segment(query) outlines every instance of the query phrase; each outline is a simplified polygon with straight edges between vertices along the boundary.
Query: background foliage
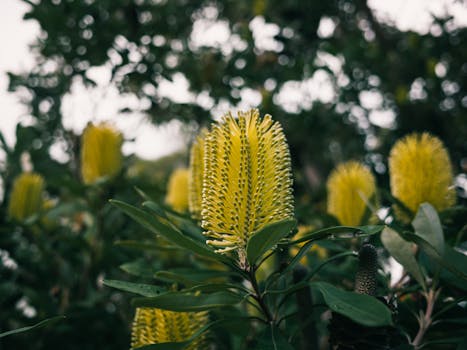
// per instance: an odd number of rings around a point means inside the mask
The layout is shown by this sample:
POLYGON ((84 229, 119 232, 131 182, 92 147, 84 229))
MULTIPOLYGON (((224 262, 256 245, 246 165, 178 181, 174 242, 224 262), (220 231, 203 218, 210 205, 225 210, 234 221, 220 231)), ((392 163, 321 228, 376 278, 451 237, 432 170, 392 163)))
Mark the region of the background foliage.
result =
MULTIPOLYGON (((365 0, 311 1, 241 0, 237 1, 61 0, 24 1, 31 6, 25 18, 40 23, 41 33, 33 47, 37 63, 33 70, 19 74, 10 74, 10 90, 21 92, 34 120, 33 125, 16 127, 17 144, 11 149, 2 141, 8 159, 1 170, 6 196, 1 206, 0 247, 20 266, 15 271, 1 265, 0 304, 0 330, 4 331, 30 324, 50 316, 66 314, 68 320, 27 336, 5 338, 0 341, 0 348, 59 348, 66 343, 69 349, 108 349, 128 347, 129 325, 132 314, 127 295, 103 286, 101 279, 129 279, 116 266, 136 259, 137 263, 124 267, 127 271, 160 264, 177 265, 185 257, 175 255, 175 261, 150 260, 134 249, 113 245, 115 241, 147 237, 147 232, 107 204, 107 199, 114 198, 133 203, 138 200, 132 187, 137 186, 157 200, 163 200, 166 178, 171 169, 185 161, 186 154, 151 165, 130 157, 118 179, 102 187, 83 187, 79 175, 79 137, 62 126, 62 100, 77 80, 90 87, 96 84, 87 73, 91 67, 106 65, 111 68, 111 80, 122 94, 134 94, 142 102, 138 109, 157 125, 178 118, 195 130, 208 124, 214 116, 210 113, 212 106, 238 105, 245 89, 252 89, 260 98, 259 109, 282 123, 291 149, 296 182, 297 216, 300 223, 324 225, 333 221, 324 214, 324 180, 335 163, 352 158, 363 160, 374 169, 381 187, 387 187, 386 156, 395 140, 408 132, 425 130, 439 136, 449 150, 456 175, 466 171, 467 137, 466 87, 467 71, 466 28, 457 28, 450 17, 435 18, 430 33, 402 32, 392 25, 378 21, 365 0), (46 178, 48 195, 58 200, 57 206, 49 212, 52 227, 42 223, 19 225, 6 220, 6 205, 13 178, 21 172, 21 154, 29 153, 34 169, 46 178), (198 45, 191 34, 202 19, 208 23, 220 22, 231 32, 227 45, 198 45), (284 88, 312 78, 318 74, 329 79, 334 90, 331 98, 315 99, 306 94, 294 96, 284 88), (187 78, 193 98, 191 102, 177 103, 163 96, 158 87, 165 79, 171 80, 179 72, 187 78), (274 45, 263 47, 251 24, 256 17, 274 25, 274 45), (66 142, 69 161, 63 165, 50 157, 49 150, 57 141, 66 142), (380 127, 370 117, 374 109, 391 111, 395 117, 390 126, 380 127), (362 95, 369 92, 381 97, 380 105, 375 108, 362 104, 362 95), (330 36, 319 34, 318 29, 323 19, 330 20, 335 27, 330 36), (33 317, 26 317, 23 309, 15 307, 23 299, 38 311, 33 317), (280 98, 285 95, 298 103, 291 106, 280 98)), ((340 283, 346 270, 334 267, 327 280, 340 283)), ((452 215, 453 227, 446 230, 456 231, 463 218, 452 215)), ((459 189, 458 203, 465 204, 465 192, 459 189)))

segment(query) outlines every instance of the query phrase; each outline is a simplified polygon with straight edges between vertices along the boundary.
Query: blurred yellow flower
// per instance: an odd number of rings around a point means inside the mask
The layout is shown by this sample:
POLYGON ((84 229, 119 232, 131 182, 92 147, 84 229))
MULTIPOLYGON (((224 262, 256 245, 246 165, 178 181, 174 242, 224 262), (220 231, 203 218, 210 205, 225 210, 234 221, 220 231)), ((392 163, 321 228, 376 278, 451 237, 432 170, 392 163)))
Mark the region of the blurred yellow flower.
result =
POLYGON ((205 176, 203 188, 202 211, 202 225, 208 238, 207 243, 216 248, 219 253, 235 250, 242 261, 247 242, 253 233, 271 223, 293 217, 293 204, 290 154, 281 126, 267 115, 260 119, 258 109, 245 112, 239 112, 237 121, 230 113, 225 115, 222 122, 214 125, 205 140, 205 176))
POLYGON ((182 212, 186 211, 188 207, 188 184, 189 170, 184 168, 182 170, 181 168, 173 171, 169 179, 167 189, 167 194, 165 200, 165 202, 175 210, 175 211, 182 212))
POLYGON ((205 138, 208 133, 206 129, 203 129, 196 139, 191 148, 190 157, 189 179, 188 183, 189 205, 190 212, 194 218, 199 219, 201 218, 202 199, 202 194, 204 170, 204 152, 205 138))
POLYGON ((19 221, 23 221, 29 217, 40 212, 43 206, 43 193, 45 184, 42 176, 35 173, 23 173, 14 180, 12 190, 10 196, 8 210, 9 217, 19 221))
MULTIPOLYGON (((177 312, 153 308, 137 308, 132 327, 131 343, 132 349, 146 345, 169 342, 181 342, 187 340, 208 323, 208 312, 177 312)), ((201 350, 206 348, 205 340, 207 338, 203 335, 193 341, 186 349, 193 350, 201 350)))
POLYGON ((342 225, 351 226, 356 226, 360 225, 366 210, 368 202, 375 196, 376 190, 375 178, 369 169, 359 162, 353 161, 349 161, 338 166, 331 174, 328 179, 327 184, 328 199, 327 204, 327 211, 336 217, 342 225))
POLYGON ((103 178, 110 178, 118 174, 122 166, 123 158, 121 149, 123 141, 122 134, 111 125, 105 122, 97 125, 89 123, 83 133, 81 143, 81 173, 84 184, 92 184, 103 178))
MULTIPOLYGON (((418 134, 416 133, 405 137, 397 142, 393 147, 390 153, 389 162, 390 183, 392 195, 398 199, 409 209, 414 213, 416 213, 420 204, 427 202, 431 204, 439 211, 451 206, 455 203, 455 191, 453 187, 453 175, 449 156, 441 141, 437 138, 427 133, 418 134)), ((396 209, 396 214, 401 220, 409 222, 412 218, 404 212, 396 209)))

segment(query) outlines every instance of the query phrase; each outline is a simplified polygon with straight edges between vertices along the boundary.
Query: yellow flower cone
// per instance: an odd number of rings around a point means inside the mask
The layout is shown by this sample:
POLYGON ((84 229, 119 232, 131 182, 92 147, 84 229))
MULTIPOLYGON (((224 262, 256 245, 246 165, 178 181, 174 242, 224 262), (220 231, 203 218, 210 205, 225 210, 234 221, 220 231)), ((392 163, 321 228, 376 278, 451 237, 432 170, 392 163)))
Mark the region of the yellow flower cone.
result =
POLYGON ((81 143, 81 173, 84 184, 92 184, 104 178, 111 178, 118 174, 122 166, 123 158, 121 149, 123 141, 122 134, 111 125, 107 123, 101 123, 97 125, 89 123, 83 133, 81 143))
MULTIPOLYGON (((132 326, 131 343, 132 349, 146 345, 169 342, 181 342, 187 340, 208 323, 208 312, 177 312, 153 308, 137 308, 132 326)), ((186 349, 193 350, 201 350, 205 349, 206 337, 203 335, 193 341, 186 349)))
POLYGON ((9 201, 8 212, 10 218, 20 221, 23 221, 29 217, 40 212, 43 205, 43 194, 45 183, 41 175, 34 173, 23 173, 17 177, 14 181, 9 201))
POLYGON ((204 150, 205 142, 204 140, 207 134, 207 130, 204 128, 196 139, 191 148, 188 188, 189 207, 191 215, 196 219, 200 219, 201 217, 203 180, 204 176, 204 150))
MULTIPOLYGON (((452 206, 455 202, 455 191, 453 187, 453 178, 452 169, 448 153, 439 139, 427 133, 421 134, 412 134, 398 141, 393 147, 390 153, 389 161, 390 183, 392 195, 398 199, 409 209, 415 214, 422 203, 427 201, 439 211, 452 206)), ((408 214, 396 208, 396 215, 402 220, 408 223, 412 218, 408 214)))
POLYGON ((208 238, 207 243, 213 246, 220 253, 236 250, 239 257, 243 257, 248 239, 253 233, 271 223, 293 217, 293 201, 290 156, 288 146, 280 124, 267 115, 260 119, 258 109, 245 112, 239 112, 237 121, 230 113, 223 117, 223 121, 215 125, 205 139, 205 171, 202 204, 202 225, 208 238))
POLYGON ((340 164, 330 175, 327 182, 327 190, 328 194, 327 211, 336 217, 342 225, 351 226, 356 226, 360 225, 367 206, 367 202, 374 198, 376 190, 376 186, 375 179, 370 170, 360 163, 353 161, 340 164))
POLYGON ((182 212, 186 211, 188 207, 188 185, 189 169, 176 169, 171 175, 168 182, 168 188, 166 197, 165 202, 172 207, 175 211, 182 212))

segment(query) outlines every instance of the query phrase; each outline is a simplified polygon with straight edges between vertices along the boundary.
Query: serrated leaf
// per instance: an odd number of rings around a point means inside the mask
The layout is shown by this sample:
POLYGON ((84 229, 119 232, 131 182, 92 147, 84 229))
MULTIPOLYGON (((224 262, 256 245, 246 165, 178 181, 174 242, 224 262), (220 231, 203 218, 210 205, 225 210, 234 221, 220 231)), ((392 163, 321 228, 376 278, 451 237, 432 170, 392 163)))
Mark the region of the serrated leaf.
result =
POLYGON ((120 290, 137 294, 147 297, 155 297, 167 291, 165 289, 158 286, 130 282, 117 280, 104 280, 103 282, 106 286, 118 289, 120 290))
POLYGON ((58 321, 65 318, 65 316, 58 316, 50 318, 49 318, 42 321, 34 325, 20 328, 1 333, 0 334, 0 338, 29 331, 36 329, 42 328, 58 321))
POLYGON ((384 246, 395 260, 399 262, 406 270, 411 276, 415 278, 418 283, 426 290, 425 279, 423 275, 420 267, 415 257, 415 254, 413 248, 413 243, 409 242, 405 240, 394 230, 388 227, 385 227, 381 234, 381 240, 384 246))
POLYGON ((438 215, 434 207, 428 203, 422 203, 412 223, 416 234, 425 240, 432 245, 441 256, 444 254, 444 236, 440 220, 438 215))
POLYGON ((153 298, 137 298, 133 300, 133 305, 139 307, 153 307, 166 310, 177 311, 201 311, 208 310, 224 306, 234 305, 237 304, 243 300, 243 296, 232 292, 221 291, 209 294, 186 292, 169 292, 153 298))
POLYGON ((388 326, 393 325, 392 316, 391 312, 388 307, 374 297, 344 290, 339 289, 328 283, 324 282, 315 282, 310 284, 320 291, 327 306, 333 311, 349 318, 356 322, 365 326, 371 327, 388 326))
POLYGON ((247 254, 247 258, 251 265, 255 264, 257 259, 279 242, 282 238, 289 234, 296 225, 296 221, 294 220, 287 219, 267 225, 267 226, 253 234, 248 241, 246 249, 247 254))

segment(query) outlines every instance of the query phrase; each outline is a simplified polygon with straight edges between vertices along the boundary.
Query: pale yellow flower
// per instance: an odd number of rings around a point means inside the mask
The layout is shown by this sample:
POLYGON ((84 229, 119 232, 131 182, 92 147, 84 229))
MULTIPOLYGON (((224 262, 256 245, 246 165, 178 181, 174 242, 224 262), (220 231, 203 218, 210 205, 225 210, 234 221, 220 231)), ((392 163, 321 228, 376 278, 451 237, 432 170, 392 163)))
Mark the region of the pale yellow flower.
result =
MULTIPOLYGON (((416 213, 420 204, 427 201, 439 211, 452 206, 455 202, 455 191, 453 187, 453 178, 451 164, 448 153, 439 139, 427 133, 418 134, 414 133, 398 141, 393 147, 390 153, 389 162, 390 183, 392 195, 398 199, 409 209, 414 213, 416 213)), ((402 220, 408 222, 412 218, 401 210, 396 210, 396 215, 402 220)))
POLYGON ((349 161, 338 166, 331 174, 328 179, 327 184, 328 199, 327 204, 327 211, 336 217, 342 225, 351 226, 356 226, 360 225, 368 204, 375 195, 376 187, 375 179, 371 171, 362 164, 355 161, 349 161))
POLYGON ((89 123, 83 133, 81 143, 81 173, 84 184, 92 184, 104 178, 111 178, 118 174, 122 166, 123 158, 121 149, 123 141, 122 134, 108 123, 101 123, 97 125, 89 123))
POLYGON ((188 207, 188 184, 189 170, 184 168, 182 170, 181 168, 173 171, 169 179, 167 189, 167 194, 165 200, 166 203, 172 207, 175 211, 182 212, 186 211, 188 207))
POLYGON ((207 130, 203 129, 196 139, 191 148, 190 157, 189 179, 188 183, 189 205, 190 212, 195 219, 201 219, 202 201, 202 192, 204 177, 204 148, 205 144, 204 140, 207 134, 207 130))
POLYGON ((34 173, 23 173, 17 177, 14 181, 9 200, 8 212, 9 217, 19 221, 23 221, 34 214, 39 214, 43 206, 43 195, 45 183, 43 178, 41 175, 34 173))
POLYGON ((293 217, 293 206, 291 164, 288 146, 280 124, 267 115, 260 119, 258 109, 245 112, 238 112, 238 121, 230 114, 225 115, 222 122, 214 125, 206 138, 202 208, 202 225, 208 238, 207 243, 215 247, 219 253, 236 250, 239 256, 243 256, 247 242, 254 232, 272 223, 293 217))
MULTIPOLYGON (((203 327, 207 325, 209 318, 207 312, 177 312, 153 308, 137 308, 132 327, 131 344, 132 348, 135 348, 151 344, 171 342, 181 342, 187 340, 203 327)), ((202 335, 193 341, 186 349, 193 350, 202 350, 206 348, 205 336, 202 335)))

